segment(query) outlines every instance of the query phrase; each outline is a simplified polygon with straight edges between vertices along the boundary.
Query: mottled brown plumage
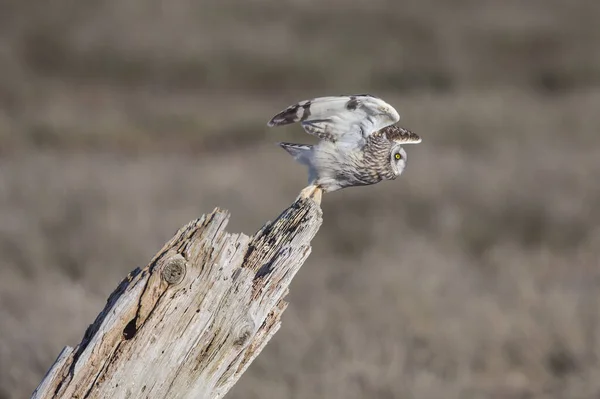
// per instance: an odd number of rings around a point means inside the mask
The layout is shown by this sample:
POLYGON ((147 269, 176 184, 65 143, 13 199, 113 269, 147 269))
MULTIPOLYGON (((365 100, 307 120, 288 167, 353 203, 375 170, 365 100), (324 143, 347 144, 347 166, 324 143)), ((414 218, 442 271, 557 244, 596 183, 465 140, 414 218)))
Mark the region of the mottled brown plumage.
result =
POLYGON ((395 125, 391 125, 382 129, 377 133, 385 134, 388 140, 393 141, 399 143, 417 143, 421 141, 421 138, 415 133, 409 130, 395 125))

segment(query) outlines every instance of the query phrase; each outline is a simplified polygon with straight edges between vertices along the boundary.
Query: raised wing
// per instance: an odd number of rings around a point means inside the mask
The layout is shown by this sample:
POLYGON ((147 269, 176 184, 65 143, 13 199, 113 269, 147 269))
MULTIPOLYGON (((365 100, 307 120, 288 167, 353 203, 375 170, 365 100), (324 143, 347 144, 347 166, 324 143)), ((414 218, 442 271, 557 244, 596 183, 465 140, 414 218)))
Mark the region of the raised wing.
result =
POLYGON ((275 116, 269 121, 268 126, 275 126, 284 125, 296 122, 300 122, 305 131, 322 139, 335 142, 339 140, 360 142, 373 133, 399 121, 400 117, 396 110, 391 105, 376 97, 366 94, 361 95, 320 97, 300 102, 287 108, 275 116))
POLYGON ((389 126, 381 130, 380 133, 385 135, 388 140, 396 142, 402 144, 417 144, 422 141, 421 137, 415 133, 407 129, 395 125, 393 126, 389 126))

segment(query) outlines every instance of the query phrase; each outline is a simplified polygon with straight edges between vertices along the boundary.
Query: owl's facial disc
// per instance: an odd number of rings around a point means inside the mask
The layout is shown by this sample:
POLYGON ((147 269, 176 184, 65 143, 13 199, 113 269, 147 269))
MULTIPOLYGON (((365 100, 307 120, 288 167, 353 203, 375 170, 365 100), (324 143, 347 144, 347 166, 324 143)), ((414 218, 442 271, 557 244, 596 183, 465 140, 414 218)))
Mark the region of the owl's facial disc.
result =
POLYGON ((391 154, 391 166, 393 171, 396 176, 398 176, 402 173, 406 166, 406 152, 401 146, 397 146, 392 149, 391 154))

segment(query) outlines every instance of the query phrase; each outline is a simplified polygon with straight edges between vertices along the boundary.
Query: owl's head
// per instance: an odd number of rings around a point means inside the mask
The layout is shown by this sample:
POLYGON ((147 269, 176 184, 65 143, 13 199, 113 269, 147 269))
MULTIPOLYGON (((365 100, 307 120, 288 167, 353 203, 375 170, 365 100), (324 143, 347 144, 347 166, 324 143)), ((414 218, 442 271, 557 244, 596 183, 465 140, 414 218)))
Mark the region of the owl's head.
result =
POLYGON ((403 172, 406 166, 407 155, 404 149, 398 144, 398 145, 392 147, 390 158, 391 166, 393 173, 397 177, 403 172))
POLYGON ((391 124, 386 130, 385 135, 391 143, 391 150, 390 157, 391 167, 395 177, 398 177, 404 170, 406 166, 407 156, 405 151, 402 147, 402 145, 411 144, 417 144, 421 142, 421 137, 415 133, 405 128, 391 124))

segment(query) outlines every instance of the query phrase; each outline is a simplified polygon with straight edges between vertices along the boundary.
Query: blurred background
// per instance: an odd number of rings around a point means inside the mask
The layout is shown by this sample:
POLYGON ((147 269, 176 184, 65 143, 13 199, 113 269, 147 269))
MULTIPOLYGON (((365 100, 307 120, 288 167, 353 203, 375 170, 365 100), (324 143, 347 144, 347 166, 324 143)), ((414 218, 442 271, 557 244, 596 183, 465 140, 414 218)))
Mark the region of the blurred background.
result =
POLYGON ((388 100, 402 115, 401 125, 421 134, 423 143, 408 148, 408 168, 400 179, 375 186, 343 190, 324 197, 324 224, 313 244, 313 253, 293 282, 282 328, 227 397, 233 398, 598 398, 600 391, 600 5, 597 0, 423 0, 419 1, 263 0, 145 0, 10 0, 0 3, 0 399, 28 398, 64 345, 76 345, 121 279, 132 269, 144 266, 180 226, 218 206, 233 212, 228 231, 251 234, 286 208, 306 183, 306 171, 274 143, 278 141, 315 142, 297 126, 267 129, 268 119, 291 103, 321 95, 371 93, 388 100))

